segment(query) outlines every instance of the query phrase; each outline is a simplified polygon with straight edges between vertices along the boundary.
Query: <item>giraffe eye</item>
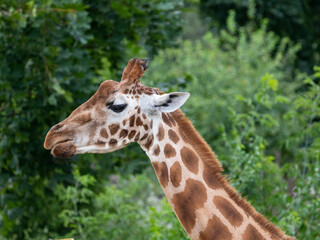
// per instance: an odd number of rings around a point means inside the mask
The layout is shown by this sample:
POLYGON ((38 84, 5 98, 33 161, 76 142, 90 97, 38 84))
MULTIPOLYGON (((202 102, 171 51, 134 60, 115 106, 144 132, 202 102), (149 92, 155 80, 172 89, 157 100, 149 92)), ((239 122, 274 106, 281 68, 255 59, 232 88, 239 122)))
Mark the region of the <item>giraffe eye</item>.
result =
POLYGON ((117 105, 110 105, 110 107, 109 108, 113 111, 117 113, 120 113, 121 112, 126 108, 127 104, 121 104, 117 105))

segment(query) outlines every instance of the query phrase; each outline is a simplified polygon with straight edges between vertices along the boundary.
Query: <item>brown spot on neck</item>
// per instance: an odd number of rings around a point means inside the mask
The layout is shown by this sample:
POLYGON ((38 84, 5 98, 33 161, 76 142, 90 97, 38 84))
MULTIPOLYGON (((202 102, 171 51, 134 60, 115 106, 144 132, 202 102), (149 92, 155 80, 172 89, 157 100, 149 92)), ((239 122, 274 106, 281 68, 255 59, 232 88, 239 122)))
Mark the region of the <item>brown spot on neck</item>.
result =
POLYGON ((135 115, 133 115, 129 118, 129 122, 131 123, 129 123, 130 127, 133 127, 135 122, 135 115))
POLYGON ((159 162, 153 162, 152 164, 155 170, 157 176, 163 188, 165 188, 168 184, 168 170, 167 166, 165 162, 157 163, 159 162))
POLYGON ((153 150, 153 154, 154 156, 158 156, 160 153, 160 149, 159 145, 156 145, 153 150))
POLYGON ((243 239, 248 240, 265 240, 265 239, 258 231, 253 225, 249 224, 246 229, 243 235, 242 234, 243 239))
POLYGON ((140 136, 140 132, 138 132, 134 139, 135 143, 136 142, 139 140, 140 136))
POLYGON ((206 183, 210 188, 215 189, 221 188, 221 187, 217 179, 216 179, 214 174, 210 171, 209 170, 207 166, 205 164, 203 172, 203 178, 206 183))
MULTIPOLYGON (((200 240, 230 240, 232 239, 232 235, 230 231, 228 229, 217 216, 213 215, 213 216, 209 221, 205 230, 200 232, 200 240)), ((246 240, 248 239, 244 238, 242 239, 246 240)))
POLYGON ((179 220, 187 232, 190 233, 195 225, 196 216, 195 211, 203 206, 207 199, 206 189, 203 184, 199 181, 192 179, 187 179, 185 188, 183 192, 174 194, 172 198, 172 202, 174 205, 174 210, 179 220))
POLYGON ((179 141, 179 138, 177 134, 176 134, 171 128, 168 132, 169 139, 175 143, 176 145, 179 141))
POLYGON ((190 171, 196 174, 198 173, 198 169, 199 159, 197 155, 190 149, 186 147, 183 147, 180 151, 181 158, 183 162, 188 169, 190 171))
POLYGON ((166 158, 171 158, 176 156, 176 152, 174 148, 169 144, 166 144, 164 148, 164 154, 166 158))
POLYGON ((243 217, 242 216, 238 211, 231 203, 230 201, 224 198, 219 196, 215 196, 213 199, 214 204, 215 204, 218 209, 227 220, 235 227, 237 227, 241 225, 243 221, 243 217))
POLYGON ((189 143, 189 141, 184 132, 179 128, 178 127, 178 131, 180 136, 183 140, 184 142, 189 143))
POLYGON ((165 113, 162 113, 162 118, 164 123, 170 127, 172 127, 172 124, 168 117, 165 113))
POLYGON ((173 126, 176 126, 176 123, 174 119, 171 115, 171 113, 167 113, 167 116, 169 120, 173 126))
POLYGON ((136 125, 138 126, 142 126, 143 124, 143 123, 140 117, 138 116, 136 120, 136 125))
POLYGON ((146 134, 143 135, 140 140, 141 141, 145 140, 148 136, 147 132, 146 134))
POLYGON ((147 139, 147 140, 144 146, 145 146, 146 149, 149 150, 153 143, 154 137, 152 133, 147 139))
POLYGON ((171 166, 170 171, 170 179, 174 187, 179 187, 180 185, 180 184, 182 177, 182 170, 179 162, 177 161, 171 166))
POLYGON ((164 129, 161 123, 159 123, 159 127, 157 136, 158 140, 158 141, 162 141, 164 137, 164 129))

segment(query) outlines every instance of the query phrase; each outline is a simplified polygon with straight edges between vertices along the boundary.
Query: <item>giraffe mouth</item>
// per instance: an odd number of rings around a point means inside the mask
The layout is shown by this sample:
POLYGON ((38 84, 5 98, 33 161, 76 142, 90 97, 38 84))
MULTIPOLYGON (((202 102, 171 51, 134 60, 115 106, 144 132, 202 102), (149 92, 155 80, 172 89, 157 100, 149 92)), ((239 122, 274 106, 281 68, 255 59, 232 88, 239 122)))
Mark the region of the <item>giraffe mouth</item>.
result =
POLYGON ((55 143, 51 150, 51 154, 55 157, 62 158, 70 158, 74 156, 76 152, 76 147, 74 143, 74 141, 70 140, 66 140, 59 142, 55 143))
POLYGON ((92 145, 80 146, 77 147, 75 154, 93 153, 108 153, 113 152, 129 145, 130 143, 127 144, 119 146, 114 146, 111 148, 107 145, 108 146, 103 145, 103 146, 92 145))

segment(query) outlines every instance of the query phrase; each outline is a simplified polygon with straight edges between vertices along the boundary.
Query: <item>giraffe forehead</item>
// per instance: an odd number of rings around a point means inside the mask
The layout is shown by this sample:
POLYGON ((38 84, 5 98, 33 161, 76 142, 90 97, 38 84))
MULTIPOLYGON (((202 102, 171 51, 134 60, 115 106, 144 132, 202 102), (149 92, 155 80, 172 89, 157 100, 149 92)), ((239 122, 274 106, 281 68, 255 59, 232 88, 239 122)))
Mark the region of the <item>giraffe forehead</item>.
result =
POLYGON ((140 94, 152 95, 154 94, 159 95, 160 93, 159 89, 146 86, 139 82, 140 83, 137 83, 129 85, 125 85, 121 84, 119 88, 121 92, 126 93, 124 94, 142 95, 140 94))
POLYGON ((129 100, 136 100, 139 104, 139 100, 142 105, 144 105, 142 107, 143 109, 147 102, 148 103, 153 102, 153 100, 156 96, 160 95, 160 93, 159 89, 150 87, 144 85, 139 82, 139 83, 132 84, 128 86, 129 85, 126 85, 120 84, 119 88, 119 92, 123 93, 126 97, 129 100))
MULTIPOLYGON (((100 109, 104 107, 105 107, 105 103, 112 100, 114 96, 115 92, 116 94, 118 90, 118 82, 111 80, 107 80, 100 84, 100 85, 98 89, 94 95, 84 103, 74 110, 69 116, 67 121, 76 118, 84 113, 88 114, 87 115, 86 119, 90 119, 89 118, 88 112, 92 112, 95 109, 100 109)), ((84 123, 84 119, 83 117, 78 117, 80 118, 76 120, 79 120, 84 123), (82 118, 82 120, 79 119, 82 118)))

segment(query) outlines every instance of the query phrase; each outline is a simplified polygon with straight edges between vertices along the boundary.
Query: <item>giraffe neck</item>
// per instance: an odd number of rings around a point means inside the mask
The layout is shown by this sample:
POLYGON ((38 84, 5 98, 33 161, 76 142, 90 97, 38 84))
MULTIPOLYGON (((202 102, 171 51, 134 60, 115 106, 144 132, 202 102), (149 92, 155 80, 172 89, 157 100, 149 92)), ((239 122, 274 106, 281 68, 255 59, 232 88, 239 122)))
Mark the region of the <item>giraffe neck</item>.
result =
POLYGON ((214 154, 208 146, 193 127, 191 123, 186 119, 181 111, 176 111, 175 113, 169 114, 162 114, 162 118, 155 119, 149 137, 139 143, 146 152, 150 159, 163 190, 171 206, 179 220, 191 239, 253 239, 257 240, 262 239, 293 239, 285 236, 283 232, 266 220, 263 216, 258 213, 230 187, 228 183, 220 173, 222 170, 219 163, 214 154), (207 160, 212 157, 211 161, 207 160))

